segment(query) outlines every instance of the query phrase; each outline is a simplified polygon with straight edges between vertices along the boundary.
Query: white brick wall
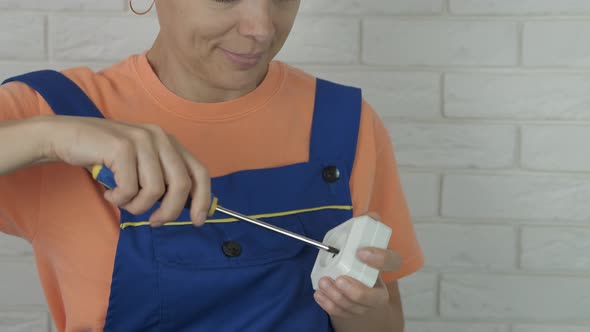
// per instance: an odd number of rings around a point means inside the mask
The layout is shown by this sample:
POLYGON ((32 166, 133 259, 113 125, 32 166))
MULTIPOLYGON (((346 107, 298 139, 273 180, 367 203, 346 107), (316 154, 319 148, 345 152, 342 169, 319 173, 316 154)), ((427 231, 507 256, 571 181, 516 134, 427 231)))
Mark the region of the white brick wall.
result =
MULTIPOLYGON (((424 270, 401 281, 409 332, 580 332, 590 329, 590 162, 586 149, 590 131, 590 0, 302 0, 302 13, 280 58, 326 78, 363 87, 367 98, 384 119, 394 141, 402 175, 402 180, 427 261, 424 270)), ((129 14, 124 0, 0 0, 0 78, 45 67, 60 68, 86 63, 96 70, 147 47, 157 31, 155 15, 139 18, 129 14)), ((50 323, 27 243, 0 235, 0 331, 50 331, 50 323)))
POLYGON ((502 66, 515 65, 518 60, 518 24, 511 22, 477 21, 468 21, 443 18, 409 20, 397 18, 368 18, 363 21, 362 52, 362 61, 368 65, 429 66, 462 65, 467 66, 502 66))
POLYGON ((590 305, 590 278, 584 277, 534 276, 527 274, 498 274, 494 273, 476 274, 468 273, 460 274, 448 273, 441 276, 440 289, 440 314, 443 318, 456 319, 492 319, 504 321, 511 320, 526 320, 551 322, 555 321, 568 322, 572 321, 581 322, 589 322, 588 309, 590 305))

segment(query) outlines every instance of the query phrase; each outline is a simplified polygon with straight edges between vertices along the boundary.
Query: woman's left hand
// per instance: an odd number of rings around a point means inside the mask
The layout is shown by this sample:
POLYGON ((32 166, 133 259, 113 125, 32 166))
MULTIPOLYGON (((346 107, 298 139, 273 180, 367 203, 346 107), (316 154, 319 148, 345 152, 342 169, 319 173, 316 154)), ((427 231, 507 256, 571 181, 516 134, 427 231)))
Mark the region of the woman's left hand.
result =
MULTIPOLYGON (((315 292, 314 297, 317 303, 332 317, 343 318, 347 319, 362 315, 373 309, 381 308, 389 303, 389 293, 386 285, 380 277, 373 288, 368 287, 352 277, 342 276, 334 280, 328 277, 323 277, 319 282, 319 289, 315 292)), ((390 249, 371 248, 360 248, 357 253, 357 257, 365 263, 381 271, 395 271, 399 269, 401 265, 401 257, 394 251, 390 249)))

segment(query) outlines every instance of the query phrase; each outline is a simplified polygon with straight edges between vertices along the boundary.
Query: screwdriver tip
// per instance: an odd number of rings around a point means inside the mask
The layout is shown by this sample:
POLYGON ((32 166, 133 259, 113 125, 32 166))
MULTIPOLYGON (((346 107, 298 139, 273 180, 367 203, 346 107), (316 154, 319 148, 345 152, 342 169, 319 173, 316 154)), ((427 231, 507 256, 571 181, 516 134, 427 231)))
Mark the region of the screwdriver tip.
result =
POLYGON ((334 255, 335 257, 338 253, 339 255, 340 250, 336 248, 329 246, 328 252, 331 253, 335 254, 334 255))

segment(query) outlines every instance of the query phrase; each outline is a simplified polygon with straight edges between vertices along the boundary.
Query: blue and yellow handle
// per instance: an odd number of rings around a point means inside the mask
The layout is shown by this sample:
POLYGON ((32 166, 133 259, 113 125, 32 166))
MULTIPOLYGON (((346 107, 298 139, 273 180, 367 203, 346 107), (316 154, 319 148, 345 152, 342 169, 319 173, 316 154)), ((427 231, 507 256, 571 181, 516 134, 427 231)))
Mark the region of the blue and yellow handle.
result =
MULTIPOLYGON (((95 180, 102 184, 109 189, 113 189, 117 187, 115 180, 114 173, 107 167, 103 165, 94 165, 91 170, 92 176, 95 180)), ((208 214, 209 217, 214 214, 218 205, 218 198, 211 194, 211 202, 208 214)), ((186 201, 184 208, 190 210, 192 201, 190 197, 186 201)))

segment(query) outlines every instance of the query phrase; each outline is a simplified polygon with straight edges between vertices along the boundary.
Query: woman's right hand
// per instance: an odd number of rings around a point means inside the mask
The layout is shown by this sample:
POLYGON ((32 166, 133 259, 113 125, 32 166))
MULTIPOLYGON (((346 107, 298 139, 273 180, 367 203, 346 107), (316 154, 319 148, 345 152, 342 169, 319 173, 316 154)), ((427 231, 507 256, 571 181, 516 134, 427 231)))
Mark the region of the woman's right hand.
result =
POLYGON ((61 161, 74 165, 90 168, 96 164, 104 164, 113 172, 117 185, 115 189, 106 191, 104 198, 133 214, 141 214, 153 206, 155 202, 162 198, 161 206, 152 214, 149 220, 152 226, 159 226, 167 222, 175 220, 181 212, 189 195, 193 197, 190 212, 191 219, 196 226, 204 224, 210 204, 210 178, 206 167, 175 139, 157 125, 119 122, 106 119, 64 116, 45 116, 42 121, 47 122, 51 131, 50 138, 44 145, 44 161, 61 161))

